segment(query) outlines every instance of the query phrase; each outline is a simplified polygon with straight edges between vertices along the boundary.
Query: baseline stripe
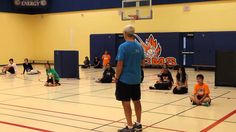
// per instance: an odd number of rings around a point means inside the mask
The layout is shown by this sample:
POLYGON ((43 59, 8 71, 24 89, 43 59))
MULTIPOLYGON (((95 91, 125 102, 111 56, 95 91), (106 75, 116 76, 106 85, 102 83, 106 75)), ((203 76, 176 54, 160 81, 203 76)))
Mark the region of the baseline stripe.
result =
POLYGON ((204 129, 200 131, 202 132, 206 132, 218 125, 233 115, 236 114, 236 108, 235 110, 226 115, 220 119, 213 123, 204 129))
POLYGON ((42 132, 54 132, 52 131, 43 129, 32 127, 19 124, 12 123, 3 121, 0 121, 1 124, 4 124, 18 127, 29 129, 42 132))

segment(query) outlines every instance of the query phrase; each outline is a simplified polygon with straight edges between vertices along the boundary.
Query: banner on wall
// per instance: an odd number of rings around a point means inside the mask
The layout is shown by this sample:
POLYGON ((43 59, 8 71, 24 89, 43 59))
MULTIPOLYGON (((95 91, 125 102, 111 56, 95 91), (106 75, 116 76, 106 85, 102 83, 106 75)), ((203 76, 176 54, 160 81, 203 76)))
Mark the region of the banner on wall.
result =
POLYGON ((137 34, 136 37, 138 39, 136 39, 142 46, 144 50, 145 56, 145 61, 147 65, 161 65, 165 64, 173 66, 176 66, 177 64, 177 59, 174 57, 163 57, 162 54, 163 51, 162 50, 161 44, 158 41, 154 36, 153 34, 150 34, 148 38, 146 38, 145 43, 137 34))
POLYGON ((47 7, 48 3, 48 0, 14 0, 14 6, 19 7, 28 7, 33 8, 31 7, 35 8, 38 8, 47 7))

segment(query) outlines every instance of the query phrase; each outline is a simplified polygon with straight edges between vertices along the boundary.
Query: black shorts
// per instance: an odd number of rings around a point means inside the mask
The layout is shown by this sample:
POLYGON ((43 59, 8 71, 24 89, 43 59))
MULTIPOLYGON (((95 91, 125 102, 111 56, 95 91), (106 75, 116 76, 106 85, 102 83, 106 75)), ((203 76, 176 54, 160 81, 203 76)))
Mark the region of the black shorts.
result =
POLYGON ((128 101, 132 100, 135 101, 139 101, 141 98, 141 93, 140 84, 134 85, 132 85, 126 84, 120 81, 119 80, 116 84, 116 93, 115 91, 116 99, 119 101, 128 101))
POLYGON ((173 93, 176 94, 184 94, 188 93, 188 88, 186 87, 180 87, 179 90, 176 86, 173 90, 173 93))
POLYGON ((158 90, 170 90, 172 87, 172 83, 170 82, 160 82, 162 83, 158 83, 153 86, 158 90))
POLYGON ((112 78, 103 78, 99 81, 101 81, 101 83, 112 83, 112 78))
POLYGON ((198 95, 197 98, 199 100, 200 100, 205 96, 202 96, 198 95))
POLYGON ((11 66, 8 70, 9 73, 14 74, 15 74, 15 69, 12 67, 11 66))
MULTIPOLYGON (((53 79, 48 79, 47 82, 48 83, 54 84, 53 79)), ((59 84, 59 80, 55 80, 55 83, 58 84, 59 84)))

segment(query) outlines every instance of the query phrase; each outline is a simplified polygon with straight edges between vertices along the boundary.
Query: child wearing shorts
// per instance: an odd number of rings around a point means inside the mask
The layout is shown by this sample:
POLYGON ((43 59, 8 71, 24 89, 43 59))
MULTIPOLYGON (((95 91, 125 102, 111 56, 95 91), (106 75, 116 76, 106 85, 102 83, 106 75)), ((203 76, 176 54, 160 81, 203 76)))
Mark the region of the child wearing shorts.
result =
POLYGON ((103 73, 103 77, 102 78, 98 80, 98 82, 105 83, 112 83, 113 79, 115 76, 115 70, 111 67, 109 63, 106 65, 106 67, 103 73))
POLYGON ((48 63, 46 64, 45 65, 47 77, 47 83, 46 81, 45 86, 55 86, 62 85, 58 82, 60 81, 60 78, 58 74, 55 69, 51 68, 50 64, 48 63))
POLYGON ((2 74, 6 74, 8 72, 12 74, 15 74, 17 70, 17 65, 15 64, 13 59, 11 59, 13 58, 9 59, 9 64, 3 67, 2 72, 2 74))
POLYGON ((23 69, 24 69, 22 74, 28 73, 26 74, 30 75, 39 74, 40 72, 38 70, 34 70, 31 63, 30 64, 28 58, 25 58, 24 60, 23 69))
POLYGON ((190 96, 190 99, 193 105, 204 105, 209 106, 211 104, 211 100, 210 95, 209 97, 210 91, 208 86, 205 82, 204 84, 204 76, 202 74, 198 74, 200 75, 197 75, 196 80, 197 78, 197 83, 194 88, 194 92, 192 93, 195 95, 190 96))

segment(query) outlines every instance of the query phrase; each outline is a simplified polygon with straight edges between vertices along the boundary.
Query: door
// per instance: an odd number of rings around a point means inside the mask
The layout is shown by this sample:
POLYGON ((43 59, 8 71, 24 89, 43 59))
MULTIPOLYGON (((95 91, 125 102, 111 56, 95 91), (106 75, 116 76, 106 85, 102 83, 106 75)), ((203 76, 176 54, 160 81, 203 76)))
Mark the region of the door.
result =
POLYGON ((202 32, 204 33, 195 33, 194 41, 195 45, 194 65, 202 65, 210 66, 214 65, 215 55, 214 37, 214 33, 208 32, 210 33, 206 33, 202 32))
POLYGON ((194 34, 192 33, 183 33, 181 36, 182 41, 181 42, 180 44, 181 50, 182 65, 187 67, 191 67, 194 63, 194 34))
POLYGON ((116 47, 115 48, 116 40, 116 35, 114 34, 92 34, 90 37, 90 59, 92 65, 93 63, 94 57, 96 56, 100 58, 101 61, 102 56, 106 50, 107 52, 108 50, 108 52, 111 56, 111 64, 113 65, 115 64, 115 60, 116 52, 115 53, 116 47))

